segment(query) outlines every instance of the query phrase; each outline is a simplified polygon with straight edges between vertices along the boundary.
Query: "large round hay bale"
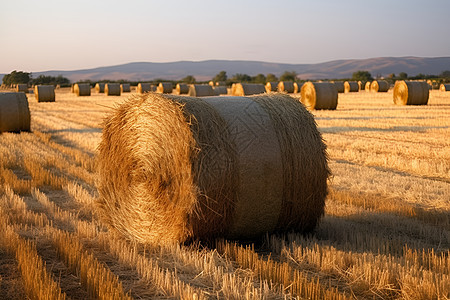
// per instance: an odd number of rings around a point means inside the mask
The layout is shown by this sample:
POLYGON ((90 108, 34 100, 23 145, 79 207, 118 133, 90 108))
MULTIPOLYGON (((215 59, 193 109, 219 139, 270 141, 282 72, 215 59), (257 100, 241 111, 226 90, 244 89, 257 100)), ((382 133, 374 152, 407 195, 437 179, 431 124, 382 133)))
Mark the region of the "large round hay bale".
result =
POLYGON ((90 96, 91 94, 91 87, 89 83, 75 83, 73 87, 74 93, 78 96, 90 96))
POLYGON ((294 93, 300 93, 301 91, 301 87, 302 87, 304 83, 298 83, 294 82, 294 93))
POLYGON ((240 96, 253 95, 265 93, 265 86, 262 84, 239 83, 238 83, 236 83, 234 87, 234 89, 232 95, 236 96, 240 96))
POLYGON ((156 87, 155 86, 150 84, 151 83, 139 83, 137 87, 137 93, 141 94, 152 91, 156 91, 156 87))
POLYGON ((34 92, 37 102, 55 102, 55 87, 52 85, 36 85, 34 88, 34 92))
POLYGON ((428 103, 429 95, 429 88, 428 84, 424 81, 397 81, 394 86, 393 97, 394 103, 398 105, 425 105, 428 103))
POLYGON ((17 84, 16 89, 17 92, 22 92, 27 93, 28 91, 28 84, 17 84))
POLYGON ((281 81, 278 83, 277 90, 280 92, 290 93, 294 93, 294 83, 290 81, 281 81))
POLYGON ((172 93, 173 89, 173 86, 171 82, 160 82, 158 86, 156 91, 159 93, 172 93))
POLYGON ((95 87, 95 91, 98 93, 104 93, 105 91, 105 83, 96 83, 95 87))
POLYGON ((276 92, 278 87, 278 82, 267 82, 265 86, 265 89, 267 93, 272 92, 276 92))
POLYGON ((441 84, 439 89, 444 92, 446 91, 450 91, 450 84, 441 84))
POLYGON ((325 146, 312 116, 301 103, 287 95, 274 94, 251 97, 212 97, 198 98, 157 94, 132 97, 116 108, 105 120, 98 160, 99 176, 98 185, 100 214, 109 225, 129 239, 143 243, 160 244, 218 237, 233 238, 252 238, 269 232, 308 231, 313 229, 323 214, 329 173, 325 146))
POLYGON ((371 84, 371 82, 369 81, 365 83, 365 88, 364 88, 366 92, 370 92, 371 84))
POLYGON ((130 92, 131 92, 131 87, 129 83, 123 83, 119 85, 121 86, 120 87, 121 93, 130 92))
POLYGON ((337 82, 332 82, 335 86, 338 93, 344 93, 345 89, 344 82, 340 81, 335 81, 337 82))
POLYGON ((371 83, 370 90, 372 92, 386 92, 388 91, 390 86, 388 82, 384 80, 375 80, 371 83))
POLYGON ((214 95, 218 96, 219 95, 226 95, 228 94, 228 90, 226 86, 216 86, 212 89, 214 90, 214 95))
POLYGON ((344 92, 347 93, 354 92, 358 92, 359 90, 359 86, 358 82, 354 81, 345 81, 344 84, 344 92))
POLYGON ((307 82, 302 86, 301 91, 301 101, 307 108, 312 110, 314 109, 318 110, 323 109, 333 110, 336 109, 338 101, 338 93, 335 84, 330 82, 307 82))
POLYGON ((189 88, 188 96, 199 97, 212 96, 216 95, 215 94, 212 86, 210 85, 202 84, 204 85, 191 84, 189 88))
POLYGON ((188 94, 189 92, 189 86, 186 84, 182 83, 178 83, 176 86, 176 94, 180 95, 183 94, 188 94))
POLYGON ((27 97, 22 91, 17 93, 0 93, 0 132, 11 132, 30 131, 30 114, 27 97))
POLYGON ((121 95, 121 91, 120 84, 118 83, 106 83, 104 89, 104 93, 108 96, 119 96, 121 95))

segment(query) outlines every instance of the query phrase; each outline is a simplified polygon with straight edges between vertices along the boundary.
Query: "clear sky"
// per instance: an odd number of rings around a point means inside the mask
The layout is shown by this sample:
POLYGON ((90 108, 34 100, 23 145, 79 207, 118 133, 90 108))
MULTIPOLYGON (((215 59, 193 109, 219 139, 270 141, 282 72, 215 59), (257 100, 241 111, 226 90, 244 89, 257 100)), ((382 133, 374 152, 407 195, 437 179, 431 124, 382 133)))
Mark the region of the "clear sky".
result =
POLYGON ((63 0, 0 0, 0 73, 8 73, 15 69, 31 72, 53 70, 73 70, 141 61, 154 62, 167 62, 183 60, 199 61, 208 59, 249 60, 289 63, 316 63, 339 59, 365 58, 389 56, 419 56, 423 57, 450 56, 450 0, 340 0, 271 0, 186 1, 178 0, 130 0, 126 1, 80 0, 75 1, 63 0))

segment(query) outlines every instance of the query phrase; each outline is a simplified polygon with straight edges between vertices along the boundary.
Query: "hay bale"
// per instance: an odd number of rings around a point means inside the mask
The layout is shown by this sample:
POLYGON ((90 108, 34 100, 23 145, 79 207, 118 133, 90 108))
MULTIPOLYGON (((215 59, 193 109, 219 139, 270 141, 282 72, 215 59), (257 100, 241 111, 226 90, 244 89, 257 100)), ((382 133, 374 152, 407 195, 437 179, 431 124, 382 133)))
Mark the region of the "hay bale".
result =
POLYGON ((0 93, 0 132, 11 132, 30 131, 30 114, 27 97, 22 91, 17 93, 0 93))
POLYGON ((344 93, 345 89, 344 82, 340 81, 335 81, 337 82, 332 81, 332 82, 335 86, 337 90, 338 93, 344 93))
POLYGON ((364 87, 365 91, 370 92, 371 82, 369 81, 365 83, 365 89, 364 87))
POLYGON ((121 93, 130 92, 131 92, 131 87, 129 83, 123 83, 120 85, 120 89, 121 93))
POLYGON ((277 88, 278 92, 293 93, 294 93, 294 83, 290 81, 280 81, 278 84, 277 88))
POLYGON ((364 90, 365 90, 365 82, 363 81, 358 81, 358 87, 359 91, 364 90))
POLYGON ((386 92, 388 91, 390 86, 388 82, 383 80, 375 80, 371 83, 370 90, 372 92, 386 92))
POLYGON ((208 85, 213 86, 215 86, 214 80, 213 82, 212 80, 208 82, 208 85))
POLYGON ((176 94, 180 95, 183 94, 188 94, 189 92, 189 86, 187 84, 179 83, 176 86, 176 94))
POLYGON ((441 84, 439 89, 444 92, 446 91, 450 91, 450 84, 441 84))
POLYGON ((240 83, 236 83, 234 87, 234 91, 232 91, 232 95, 237 96, 241 96, 252 95, 261 94, 265 93, 265 86, 262 84, 258 84, 240 83))
POLYGON ((37 102, 55 102, 55 89, 53 85, 36 85, 34 88, 34 92, 37 102))
POLYGON ((267 93, 272 92, 276 92, 278 87, 278 83, 276 82, 267 82, 265 86, 265 89, 267 93))
POLYGON ((400 105, 425 105, 428 103, 429 95, 429 88, 428 84, 424 81, 396 81, 393 92, 393 99, 395 104, 400 105))
POLYGON ((215 86, 226 86, 226 81, 219 81, 215 83, 215 86))
POLYGON ((27 93, 28 91, 28 84, 17 84, 16 89, 17 92, 22 92, 27 93))
POLYGON ((76 83, 78 84, 74 84, 73 90, 74 88, 74 93, 78 96, 90 96, 91 94, 91 87, 89 83, 76 83))
POLYGON ((104 89, 104 93, 108 96, 119 96, 121 95, 121 91, 120 84, 118 83, 106 83, 104 89))
POLYGON ((149 83, 139 83, 137 86, 137 93, 142 94, 148 92, 157 90, 155 89, 157 88, 149 83))
POLYGON ((359 90, 359 86, 358 82, 354 81, 345 81, 344 84, 344 92, 347 93, 354 92, 358 92, 359 90))
POLYGON ((294 83, 294 93, 300 93, 301 91, 301 87, 302 87, 304 83, 294 83))
POLYGON ((214 95, 218 96, 219 95, 226 95, 228 94, 228 90, 226 86, 216 86, 212 89, 214 90, 214 95))
POLYGON ((98 93, 104 93, 105 91, 105 83, 96 83, 95 87, 95 91, 98 93))
POLYGON ((100 214, 107 224, 130 240, 150 244, 163 244, 188 241, 193 239, 232 238, 251 238, 263 235, 267 232, 308 231, 313 229, 323 214, 329 173, 325 146, 312 116, 301 103, 287 95, 274 94, 251 97, 215 97, 197 98, 157 94, 148 94, 132 97, 116 108, 105 120, 102 138, 99 148, 98 163, 99 174, 98 185, 100 214))
POLYGON ((173 89, 173 86, 171 82, 160 82, 158 86, 156 91, 159 93, 172 93, 173 89))
POLYGON ((215 94, 212 86, 204 84, 204 85, 191 84, 189 88, 188 96, 198 97, 213 96, 215 95, 215 94))
POLYGON ((302 86, 301 91, 301 101, 307 108, 312 110, 314 109, 318 110, 322 109, 335 110, 337 106, 338 100, 338 93, 335 84, 330 82, 307 82, 302 86))

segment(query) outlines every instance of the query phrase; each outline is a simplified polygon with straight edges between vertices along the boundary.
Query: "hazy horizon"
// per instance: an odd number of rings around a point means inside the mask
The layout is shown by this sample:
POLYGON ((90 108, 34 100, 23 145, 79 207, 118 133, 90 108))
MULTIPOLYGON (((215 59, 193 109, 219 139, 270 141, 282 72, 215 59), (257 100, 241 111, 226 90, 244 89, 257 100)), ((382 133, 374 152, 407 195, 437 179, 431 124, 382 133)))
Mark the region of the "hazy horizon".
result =
POLYGON ((77 70, 139 62, 165 62, 219 60, 244 60, 296 64, 320 63, 336 60, 373 58, 380 57, 450 57, 450 40, 446 38, 450 20, 446 15, 450 8, 450 1, 434 0, 425 2, 416 0, 411 1, 401 0, 393 2, 385 0, 369 3, 353 0, 336 2, 331 0, 313 1, 280 0, 275 4, 268 1, 229 1, 225 4, 200 0, 189 1, 128 1, 126 5, 118 1, 58 1, 54 0, 34 1, 15 0, 2 3, 0 14, 0 36, 3 45, 0 49, 0 73, 8 73, 14 70, 33 72, 56 70, 77 70))

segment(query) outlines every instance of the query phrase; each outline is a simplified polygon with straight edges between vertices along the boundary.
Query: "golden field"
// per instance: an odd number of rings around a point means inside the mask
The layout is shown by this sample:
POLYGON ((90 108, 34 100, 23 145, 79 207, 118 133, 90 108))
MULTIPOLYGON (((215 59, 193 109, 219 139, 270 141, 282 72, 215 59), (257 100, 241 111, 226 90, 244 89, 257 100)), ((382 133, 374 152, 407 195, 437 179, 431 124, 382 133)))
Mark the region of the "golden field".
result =
POLYGON ((32 95, 28 95, 31 117, 32 133, 2 133, 0 140, 0 299, 85 299, 89 298, 110 299, 281 299, 285 298, 320 299, 450 299, 450 92, 431 91, 428 106, 394 106, 391 92, 382 93, 359 92, 339 95, 337 111, 313 111, 328 148, 331 176, 325 215, 314 233, 308 236, 292 233, 281 236, 269 235, 252 244, 220 240, 213 246, 206 247, 200 243, 174 246, 146 247, 128 242, 108 230, 96 215, 96 149, 101 139, 101 123, 107 112, 131 93, 109 97, 94 92, 88 97, 78 97, 65 89, 56 90, 56 103, 37 103, 32 95))

